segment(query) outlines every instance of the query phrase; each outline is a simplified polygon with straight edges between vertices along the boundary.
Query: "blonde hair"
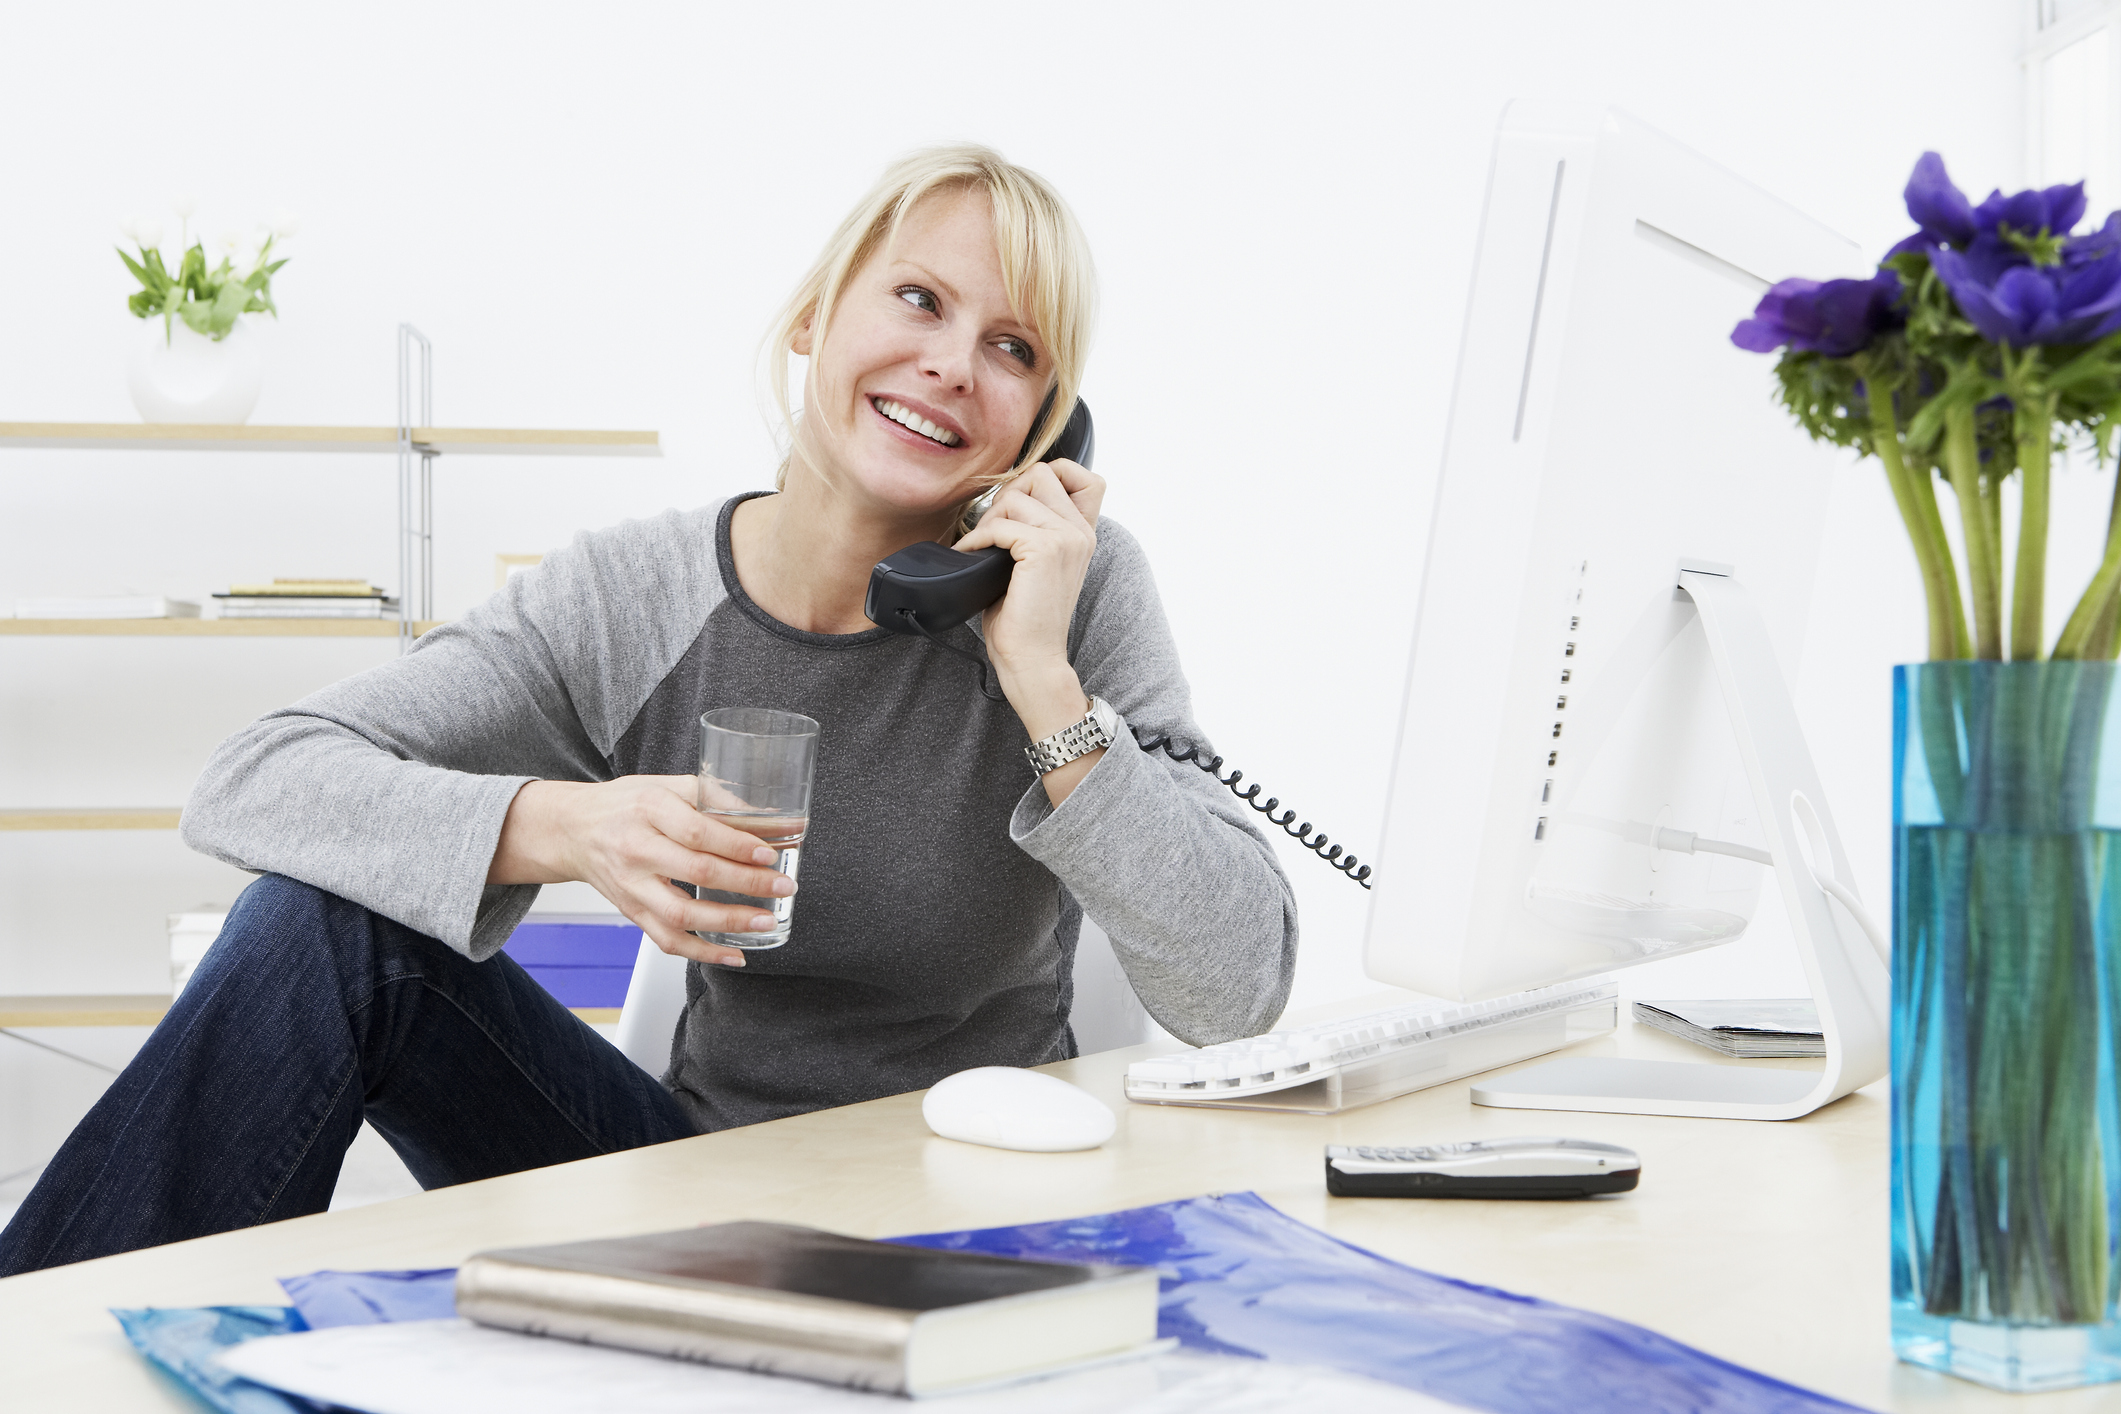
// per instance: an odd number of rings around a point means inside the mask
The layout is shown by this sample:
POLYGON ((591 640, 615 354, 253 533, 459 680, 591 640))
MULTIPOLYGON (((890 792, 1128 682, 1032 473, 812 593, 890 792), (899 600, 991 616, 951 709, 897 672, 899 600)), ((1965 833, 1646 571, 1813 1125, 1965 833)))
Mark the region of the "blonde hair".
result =
MULTIPOLYGON (((823 348, 826 329, 849 280, 878 250, 890 248, 909 214, 924 197, 941 192, 978 190, 988 197, 1006 297, 1017 316, 1036 332, 1053 361, 1052 408, 1022 466, 1037 461, 1057 438, 1078 395, 1096 315, 1096 276, 1087 243, 1068 205, 1045 179, 982 145, 952 144, 919 150, 895 162, 841 223, 772 326, 764 346, 764 364, 792 456, 797 431, 787 392, 787 369, 794 339, 808 322, 814 351, 823 348)), ((784 484, 789 458, 784 458, 775 484, 784 484)), ((997 483, 1015 473, 1014 467, 986 479, 997 483)))

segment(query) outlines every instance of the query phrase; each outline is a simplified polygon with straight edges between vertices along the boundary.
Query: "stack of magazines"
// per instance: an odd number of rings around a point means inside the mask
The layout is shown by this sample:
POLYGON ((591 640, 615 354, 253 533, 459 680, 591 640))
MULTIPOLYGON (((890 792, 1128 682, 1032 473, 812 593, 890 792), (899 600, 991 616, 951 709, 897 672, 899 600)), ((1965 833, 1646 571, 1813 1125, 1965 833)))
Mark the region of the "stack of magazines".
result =
POLYGON ((1734 1058, 1819 1057, 1826 1053, 1815 1004, 1807 999, 1727 1001, 1636 1001, 1633 1008, 1634 1020, 1734 1058))
POLYGON ((264 584, 234 584, 226 592, 213 595, 223 619, 374 619, 397 616, 398 602, 364 580, 342 579, 280 579, 264 584))

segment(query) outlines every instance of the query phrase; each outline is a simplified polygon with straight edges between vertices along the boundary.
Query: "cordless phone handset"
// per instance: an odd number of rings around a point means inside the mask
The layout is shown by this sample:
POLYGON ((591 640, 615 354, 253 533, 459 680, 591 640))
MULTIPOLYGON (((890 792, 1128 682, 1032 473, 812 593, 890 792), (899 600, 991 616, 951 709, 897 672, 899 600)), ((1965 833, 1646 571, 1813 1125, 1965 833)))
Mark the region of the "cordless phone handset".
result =
MULTIPOLYGON (((963 553, 934 542, 919 542, 893 554, 875 565, 868 587, 864 613, 874 624, 894 632, 927 638, 955 627, 994 603, 1007 589, 1013 567, 1011 552, 999 546, 963 553)), ((1094 426, 1086 404, 1078 400, 1045 460, 1070 460, 1088 468, 1094 455, 1094 426)), ((1049 393, 1017 458, 1019 466, 1030 453, 1053 410, 1054 396, 1049 393)), ((969 520, 975 524, 1007 482, 997 484, 974 502, 969 520)))
MULTIPOLYGON (((978 670, 980 691, 992 700, 1005 700, 1003 692, 987 684, 988 663, 978 654, 941 636, 997 601, 1008 588, 1014 561, 1009 551, 999 546, 966 553, 932 542, 920 542, 894 553, 874 566, 865 599, 865 615, 880 628, 928 640, 972 662, 978 670)), ((1329 840, 1272 796, 1261 802, 1258 782, 1242 788, 1242 771, 1222 772, 1223 758, 1161 736, 1146 736, 1130 727, 1142 751, 1160 750, 1177 762, 1193 764, 1312 852, 1368 890, 1372 870, 1329 840)), ((1094 426, 1086 405, 1078 400, 1045 460, 1070 460, 1088 468, 1094 455, 1094 426)), ((1055 398, 1049 393, 1016 460, 1022 465, 1052 412, 1055 398)), ((967 520, 975 524, 1007 482, 989 489, 973 503, 967 520)))

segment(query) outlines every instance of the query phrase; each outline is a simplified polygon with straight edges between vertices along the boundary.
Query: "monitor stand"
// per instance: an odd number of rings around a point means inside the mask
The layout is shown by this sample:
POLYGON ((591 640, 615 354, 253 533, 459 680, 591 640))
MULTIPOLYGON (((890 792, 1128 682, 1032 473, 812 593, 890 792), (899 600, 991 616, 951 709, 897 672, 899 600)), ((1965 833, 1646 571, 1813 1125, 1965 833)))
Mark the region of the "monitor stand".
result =
POLYGON ((1705 631, 1823 1034, 1826 1061, 1819 1072, 1597 1057, 1567 1058, 1510 1072, 1474 1085, 1473 1103, 1496 1107, 1762 1120, 1797 1119, 1884 1076, 1888 1068, 1889 978, 1887 968, 1855 919, 1833 901, 1813 872, 1812 858, 1831 864, 1831 879, 1846 881, 1852 876, 1764 622, 1735 578, 1683 566, 1676 579, 1679 597, 1692 603, 1705 631))

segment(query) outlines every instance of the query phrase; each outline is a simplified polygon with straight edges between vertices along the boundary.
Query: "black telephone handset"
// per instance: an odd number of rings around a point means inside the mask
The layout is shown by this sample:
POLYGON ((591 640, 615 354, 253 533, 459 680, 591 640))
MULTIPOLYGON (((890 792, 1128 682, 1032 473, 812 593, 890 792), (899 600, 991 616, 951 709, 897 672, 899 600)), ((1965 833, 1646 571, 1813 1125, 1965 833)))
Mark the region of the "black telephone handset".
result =
MULTIPOLYGON (((868 587, 864 613, 873 623, 890 631, 928 637, 955 627, 997 601, 1007 589, 1013 567, 1012 553, 1000 546, 964 553, 934 542, 919 542, 897 552, 875 565, 868 587)), ((1094 425, 1086 404, 1078 400, 1054 445, 1046 453, 1045 460, 1069 460, 1088 468, 1094 456, 1094 425)), ((1049 394, 1017 458, 1019 464, 1030 451, 1053 408, 1053 394, 1049 394)))
MULTIPOLYGON (((987 664, 982 657, 939 636, 986 609, 1007 591, 1014 557, 1002 546, 964 553, 934 542, 919 542, 893 554, 874 566, 865 598, 865 615, 880 628, 926 639, 975 663, 980 673, 980 691, 998 700, 1003 694, 987 686, 987 664)), ((1278 798, 1259 801, 1259 783, 1240 789, 1242 771, 1221 772, 1222 756, 1201 757, 1197 745, 1178 746, 1167 738, 1133 732, 1143 751, 1162 750, 1175 761, 1192 763, 1303 845, 1368 890, 1372 870, 1313 830, 1309 821, 1297 823, 1294 809, 1276 814, 1278 798)), ((1095 451, 1094 425, 1086 404, 1078 400, 1045 460, 1069 460, 1089 468, 1095 451)), ((1049 393, 1016 460, 1022 463, 1052 412, 1055 398, 1049 393)))

